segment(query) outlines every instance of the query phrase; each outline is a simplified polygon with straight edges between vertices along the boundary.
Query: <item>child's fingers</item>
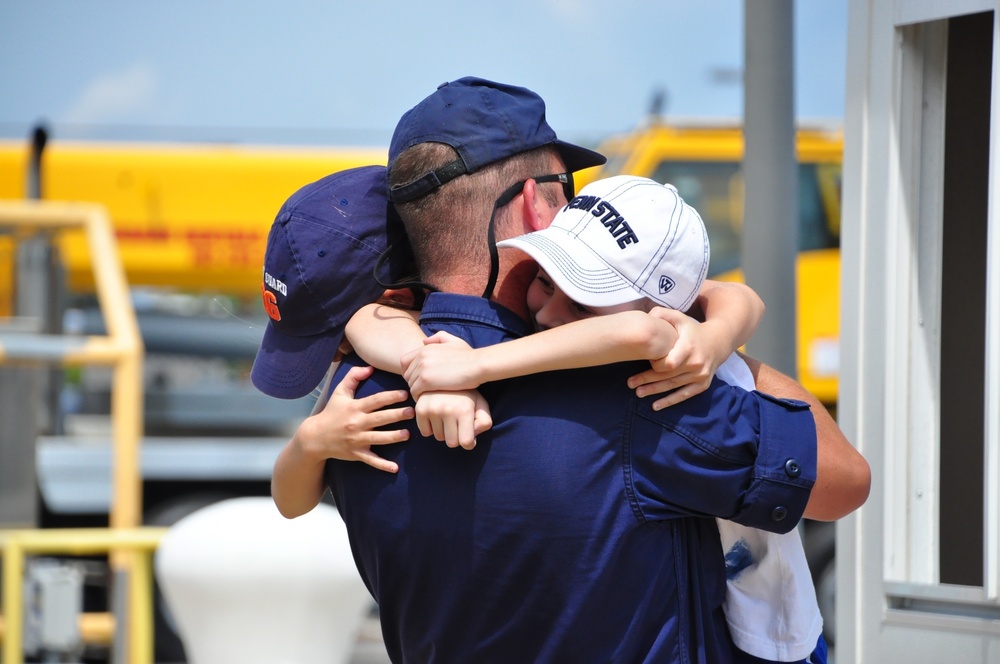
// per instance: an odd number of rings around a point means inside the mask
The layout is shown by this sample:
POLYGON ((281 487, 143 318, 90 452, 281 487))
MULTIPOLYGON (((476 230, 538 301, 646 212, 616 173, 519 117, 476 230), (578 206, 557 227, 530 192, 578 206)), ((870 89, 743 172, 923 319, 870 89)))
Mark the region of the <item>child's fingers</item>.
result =
POLYGON ((460 447, 467 450, 474 449, 476 445, 475 422, 475 412, 471 412, 463 414, 459 417, 456 423, 457 442, 460 447))
POLYGON ((490 413, 486 411, 477 410, 475 414, 473 428, 474 434, 478 436, 492 428, 493 422, 490 413))
POLYGON ((416 415, 416 425, 422 437, 433 437, 433 427, 430 416, 418 409, 416 415))
POLYGON ((359 451, 358 456, 360 461, 379 470, 390 473, 398 473, 398 464, 389 460, 383 458, 369 451, 359 451))
POLYGON ((635 389, 644 385, 658 383, 675 378, 675 375, 669 372, 663 372, 652 369, 648 369, 638 374, 633 375, 627 381, 628 388, 635 389))
POLYGON ((440 331, 424 339, 424 345, 443 343, 449 343, 462 340, 446 331, 440 331))
POLYGON ((460 418, 454 416, 450 416, 443 419, 444 441, 449 448, 455 448, 461 446, 460 426, 459 428, 460 418))
POLYGON ((435 439, 442 442, 447 442, 445 427, 440 417, 439 416, 431 419, 432 434, 435 439))
POLYGON ((402 402, 408 398, 409 394, 406 390, 390 390, 376 393, 357 400, 357 404, 362 411, 373 414, 380 411, 388 406, 402 402))
POLYGON ((628 382, 629 386, 634 388, 637 396, 641 398, 652 395, 670 393, 666 396, 655 401, 652 406, 656 411, 674 405, 703 392, 708 388, 711 382, 711 376, 705 377, 697 373, 687 373, 664 378, 663 374, 648 371, 630 378, 628 382))
POLYGON ((371 376, 374 370, 373 367, 367 366, 352 367, 333 391, 334 394, 339 394, 353 399, 356 391, 360 384, 366 379, 371 376))
POLYGON ((652 360, 650 362, 652 370, 663 373, 670 373, 678 370, 691 362, 691 348, 685 344, 677 343, 673 347, 668 354, 664 357, 652 360))
POLYGON ((418 405, 417 412, 417 417, 418 427, 424 437, 432 437, 439 441, 445 442, 445 432, 440 413, 435 412, 431 409, 423 408, 418 405))
POLYGON ((681 325, 692 319, 687 314, 677 310, 655 305, 649 312, 650 315, 666 321, 676 326, 681 325))
POLYGON ((475 407, 473 432, 477 436, 492 428, 493 424, 488 402, 477 390, 475 396, 475 407))
POLYGON ((405 376, 410 370, 410 366, 420 350, 419 348, 407 352, 402 355, 400 359, 400 363, 404 378, 409 382, 409 379, 405 376))
POLYGON ((366 428, 373 429, 413 419, 415 415, 415 411, 413 407, 407 407, 379 410, 369 414, 366 421, 366 428))
POLYGON ((450 448, 456 448, 461 447, 466 448, 474 445, 474 437, 471 432, 472 415, 471 411, 468 413, 452 413, 442 418, 442 424, 444 435, 444 443, 450 448))
POLYGON ((676 390, 667 396, 653 402, 652 406, 653 410, 661 410, 682 402, 704 391, 705 387, 698 387, 696 384, 692 383, 676 390))
POLYGON ((424 339, 424 344, 427 345, 440 343, 444 343, 446 340, 444 336, 448 333, 440 331, 424 339))
POLYGON ((644 384, 636 388, 636 395, 641 398, 646 396, 665 393, 674 390, 692 382, 693 378, 690 374, 682 374, 682 375, 665 378, 644 384))
POLYGON ((385 445, 403 442, 409 439, 410 435, 409 429, 396 429, 385 431, 370 431, 363 437, 361 442, 368 446, 375 445, 385 445))

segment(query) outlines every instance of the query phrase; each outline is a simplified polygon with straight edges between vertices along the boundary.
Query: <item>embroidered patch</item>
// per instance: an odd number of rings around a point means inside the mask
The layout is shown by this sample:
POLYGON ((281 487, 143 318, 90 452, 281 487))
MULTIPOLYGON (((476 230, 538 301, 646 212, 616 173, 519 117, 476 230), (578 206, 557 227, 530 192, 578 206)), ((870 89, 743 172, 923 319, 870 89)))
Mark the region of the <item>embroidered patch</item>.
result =
POLYGON ((267 289, 267 283, 262 284, 262 295, 263 307, 268 316, 275 321, 281 321, 281 315, 278 308, 276 296, 267 289))

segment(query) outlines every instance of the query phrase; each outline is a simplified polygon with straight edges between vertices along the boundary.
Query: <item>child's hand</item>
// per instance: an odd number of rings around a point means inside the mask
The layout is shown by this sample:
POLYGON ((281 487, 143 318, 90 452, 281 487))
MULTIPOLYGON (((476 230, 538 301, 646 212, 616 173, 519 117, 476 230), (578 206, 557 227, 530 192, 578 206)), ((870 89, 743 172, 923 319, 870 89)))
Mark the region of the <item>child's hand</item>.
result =
POLYGON ((475 355, 473 350, 465 341, 446 332, 439 332, 424 340, 424 346, 409 352, 402 356, 401 361, 404 376, 415 399, 419 399, 426 391, 450 391, 475 389, 480 384, 473 359, 475 355))
POLYGON ((654 411, 677 404, 707 389, 716 371, 732 352, 728 345, 721 344, 708 333, 701 323, 681 312, 661 307, 655 307, 649 313, 672 324, 678 330, 679 338, 666 357, 651 361, 651 369, 631 377, 627 383, 640 397, 672 391, 668 396, 653 402, 654 411))
POLYGON ((398 471, 398 465, 379 456, 372 451, 372 446, 398 443, 408 439, 410 434, 406 428, 379 432, 376 428, 412 419, 415 415, 413 407, 406 407, 381 410, 387 406, 405 401, 408 395, 405 390, 384 391, 359 399, 354 398, 357 389, 361 382, 371 376, 373 367, 353 367, 332 393, 328 402, 321 411, 305 419, 300 425, 295 435, 304 452, 313 458, 322 459, 338 459, 348 461, 361 461, 377 469, 394 473, 398 471))
POLYGON ((492 420, 488 404, 477 390, 465 390, 454 392, 425 392, 416 400, 416 409, 417 425, 422 435, 435 438, 452 448, 460 446, 465 449, 474 449, 477 436, 492 427, 492 420))

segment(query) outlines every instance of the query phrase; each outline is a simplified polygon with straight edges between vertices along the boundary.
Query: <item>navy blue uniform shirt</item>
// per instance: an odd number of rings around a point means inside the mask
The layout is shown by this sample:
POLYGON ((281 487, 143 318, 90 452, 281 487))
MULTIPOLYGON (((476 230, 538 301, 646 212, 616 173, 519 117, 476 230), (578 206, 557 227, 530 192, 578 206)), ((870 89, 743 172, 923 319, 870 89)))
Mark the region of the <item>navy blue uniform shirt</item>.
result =
MULTIPOLYGON (((377 448, 380 454, 399 463, 399 474, 384 473, 358 462, 328 462, 328 481, 347 526, 357 566, 379 606, 385 643, 392 662, 466 664, 731 662, 733 649, 721 608, 725 587, 723 558, 714 516, 782 533, 794 527, 803 513, 816 473, 816 432, 809 406, 739 389, 714 380, 709 390, 674 407, 654 412, 651 398, 640 399, 625 385, 628 377, 648 367, 648 363, 625 363, 603 367, 555 372, 487 384, 479 388, 490 403, 494 426, 471 452, 420 436, 413 426, 409 442, 377 448)), ((445 330, 478 347, 529 334, 527 324, 502 306, 474 297, 434 293, 427 298, 420 322, 427 333, 445 330)), ((400 377, 377 371, 360 389, 357 396, 406 387, 400 377)), ((339 369, 335 381, 361 360, 351 356, 339 369)))

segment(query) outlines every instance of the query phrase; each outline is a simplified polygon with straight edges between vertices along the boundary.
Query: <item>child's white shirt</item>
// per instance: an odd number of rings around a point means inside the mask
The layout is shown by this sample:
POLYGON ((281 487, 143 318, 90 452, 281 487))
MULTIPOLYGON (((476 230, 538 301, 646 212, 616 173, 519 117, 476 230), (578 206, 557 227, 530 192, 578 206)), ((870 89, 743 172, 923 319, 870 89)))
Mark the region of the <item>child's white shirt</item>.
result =
MULTIPOLYGON (((734 643, 743 651, 763 659, 786 662, 804 660, 812 653, 822 632, 823 622, 798 528, 781 535, 719 519, 718 524, 723 548, 726 558, 727 588, 724 611, 734 643)), ((746 363, 735 353, 717 370, 716 377, 730 384, 749 390, 755 390, 754 379, 746 363)))

